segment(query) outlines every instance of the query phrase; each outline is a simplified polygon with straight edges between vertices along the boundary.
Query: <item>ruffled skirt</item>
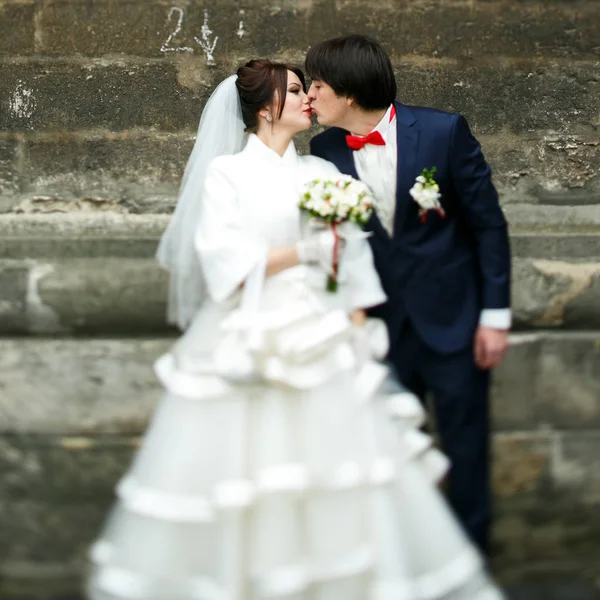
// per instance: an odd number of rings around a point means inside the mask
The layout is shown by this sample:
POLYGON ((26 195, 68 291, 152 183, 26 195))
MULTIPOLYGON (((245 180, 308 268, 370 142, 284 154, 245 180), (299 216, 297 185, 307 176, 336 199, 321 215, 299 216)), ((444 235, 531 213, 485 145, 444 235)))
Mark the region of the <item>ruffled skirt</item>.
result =
MULTIPOLYGON (((90 551, 92 565, 86 588, 91 600, 143 599, 152 600, 496 600, 503 597, 485 575, 479 554, 467 540, 435 485, 447 468, 446 458, 433 448, 430 437, 418 430, 425 417, 418 400, 390 381, 385 367, 368 359, 357 362, 348 322, 329 312, 305 316, 300 319, 267 319, 251 345, 235 326, 213 346, 232 344, 229 351, 204 363, 180 348, 158 360, 157 372, 167 388, 133 464, 117 488, 118 500, 102 533, 90 551), (230 359, 239 367, 236 378, 227 377, 218 369, 230 359), (284 341, 292 335, 299 354, 286 353, 284 341), (253 348, 247 355, 239 354, 240 346, 253 348)), ((205 331, 216 321, 209 314, 198 331, 205 331)))

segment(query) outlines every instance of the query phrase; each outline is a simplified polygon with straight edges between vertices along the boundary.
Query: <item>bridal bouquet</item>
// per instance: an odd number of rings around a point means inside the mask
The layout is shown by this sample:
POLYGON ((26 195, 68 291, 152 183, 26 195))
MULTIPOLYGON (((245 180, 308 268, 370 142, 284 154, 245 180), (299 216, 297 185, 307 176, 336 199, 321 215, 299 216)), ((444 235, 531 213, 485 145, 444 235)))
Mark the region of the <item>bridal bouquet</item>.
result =
POLYGON ((338 226, 345 222, 353 222, 362 227, 367 223, 373 211, 374 198, 370 190, 363 182, 346 175, 341 175, 335 179, 316 179, 308 183, 299 203, 299 208, 312 219, 322 223, 333 230, 335 241, 333 251, 331 271, 327 277, 326 289, 331 292, 336 292, 338 285, 339 257, 339 235, 338 226))

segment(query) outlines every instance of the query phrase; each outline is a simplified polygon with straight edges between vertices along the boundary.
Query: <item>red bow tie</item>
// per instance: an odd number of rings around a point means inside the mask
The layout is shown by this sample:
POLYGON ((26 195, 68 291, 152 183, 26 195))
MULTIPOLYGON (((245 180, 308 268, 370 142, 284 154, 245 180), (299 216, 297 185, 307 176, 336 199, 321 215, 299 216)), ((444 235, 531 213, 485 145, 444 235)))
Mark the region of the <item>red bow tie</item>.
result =
MULTIPOLYGON (((360 150, 367 144, 371 144, 380 146, 382 145, 386 145, 385 141, 378 131, 374 131, 364 137, 358 136, 347 135, 346 140, 349 147, 353 150, 360 150)), ((396 109, 394 105, 392 105, 390 113, 389 122, 391 123, 396 115, 396 109)))
POLYGON ((379 131, 374 131, 367 135, 363 137, 359 136, 347 135, 346 137, 346 141, 349 147, 353 150, 360 150, 367 144, 382 146, 386 144, 385 141, 379 131))

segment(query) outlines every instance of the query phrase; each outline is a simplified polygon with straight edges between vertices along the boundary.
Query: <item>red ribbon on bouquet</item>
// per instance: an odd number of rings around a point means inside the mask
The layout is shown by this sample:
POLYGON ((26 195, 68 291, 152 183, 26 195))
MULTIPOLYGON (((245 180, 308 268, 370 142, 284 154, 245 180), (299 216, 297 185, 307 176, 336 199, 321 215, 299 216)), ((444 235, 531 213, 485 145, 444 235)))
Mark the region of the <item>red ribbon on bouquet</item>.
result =
POLYGON ((334 241, 332 261, 332 271, 328 276, 326 288, 328 292, 335 293, 338 287, 339 256, 339 243, 340 239, 336 223, 332 223, 331 225, 334 236, 334 241))

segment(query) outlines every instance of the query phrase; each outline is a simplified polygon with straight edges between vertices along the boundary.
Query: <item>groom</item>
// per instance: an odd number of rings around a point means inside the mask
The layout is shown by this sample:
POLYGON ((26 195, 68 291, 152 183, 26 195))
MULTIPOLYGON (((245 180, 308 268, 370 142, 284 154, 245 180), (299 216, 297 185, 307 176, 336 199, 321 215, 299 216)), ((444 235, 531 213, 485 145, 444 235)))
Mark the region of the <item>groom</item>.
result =
POLYGON ((308 94, 319 123, 331 127, 311 140, 311 153, 333 162, 341 171, 367 182, 377 199, 376 212, 368 224, 376 266, 389 301, 372 312, 386 321, 390 336, 390 359, 404 385, 422 399, 427 391, 433 395, 436 421, 444 450, 451 461, 448 497, 459 519, 483 552, 488 554, 490 510, 488 393, 491 369, 501 363, 507 349, 510 324, 510 251, 506 224, 483 152, 463 116, 428 108, 408 106, 395 102, 396 86, 391 61, 378 42, 360 35, 351 35, 322 42, 308 50, 305 69, 313 81, 308 94), (433 179, 439 186, 440 200, 428 204, 419 194, 416 201, 409 192, 422 172, 434 168, 433 179))

